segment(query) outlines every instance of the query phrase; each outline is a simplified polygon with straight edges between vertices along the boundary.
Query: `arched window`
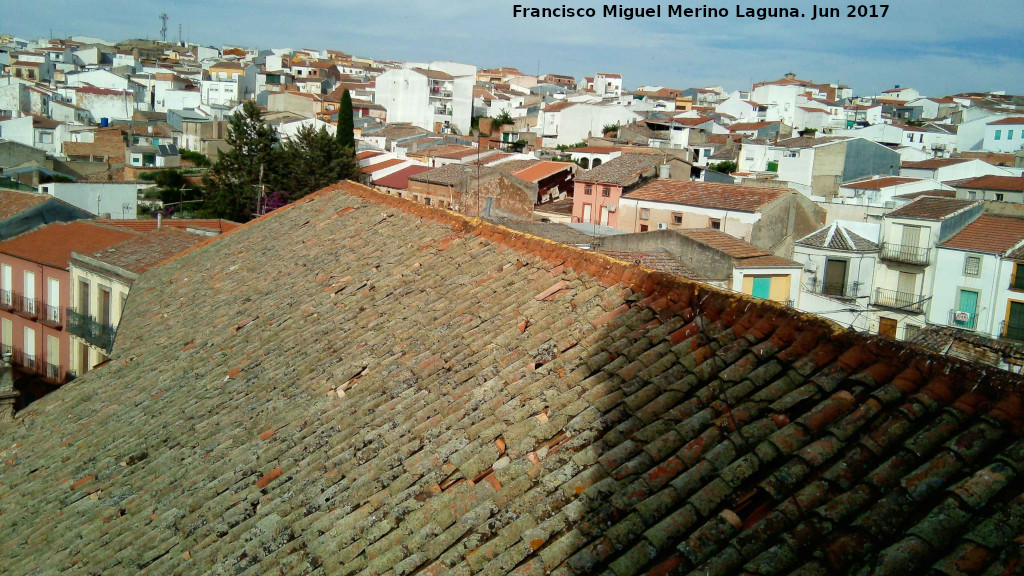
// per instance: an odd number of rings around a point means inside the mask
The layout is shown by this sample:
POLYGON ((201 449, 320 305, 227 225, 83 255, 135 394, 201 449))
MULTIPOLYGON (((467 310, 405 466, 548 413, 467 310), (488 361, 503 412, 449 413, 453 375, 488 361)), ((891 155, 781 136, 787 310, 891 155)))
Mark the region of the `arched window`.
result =
POLYGON ((589 159, 585 157, 580 159, 580 166, 585 169, 589 169, 589 159))
POLYGON ((598 167, 602 163, 601 159, 596 158, 593 160, 592 167, 594 168, 598 167))

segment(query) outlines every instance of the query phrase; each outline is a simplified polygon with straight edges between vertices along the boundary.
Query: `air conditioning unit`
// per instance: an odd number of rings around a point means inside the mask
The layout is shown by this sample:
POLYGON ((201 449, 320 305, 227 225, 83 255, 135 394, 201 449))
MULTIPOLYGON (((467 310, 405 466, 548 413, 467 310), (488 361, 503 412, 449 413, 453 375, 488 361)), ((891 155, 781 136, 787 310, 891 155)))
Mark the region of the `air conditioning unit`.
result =
POLYGON ((668 227, 669 226, 665 223, 659 223, 658 225, 658 229, 661 230, 666 230, 668 227))

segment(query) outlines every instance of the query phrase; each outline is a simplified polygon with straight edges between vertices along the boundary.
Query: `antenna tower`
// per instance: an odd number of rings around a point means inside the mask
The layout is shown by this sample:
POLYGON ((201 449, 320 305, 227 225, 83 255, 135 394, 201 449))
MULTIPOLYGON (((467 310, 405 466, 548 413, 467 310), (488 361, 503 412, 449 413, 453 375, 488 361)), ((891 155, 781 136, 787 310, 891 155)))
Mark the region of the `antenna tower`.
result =
POLYGON ((166 42, 167 24, 169 17, 166 13, 162 13, 159 17, 162 22, 162 26, 160 30, 161 38, 161 42, 166 42))

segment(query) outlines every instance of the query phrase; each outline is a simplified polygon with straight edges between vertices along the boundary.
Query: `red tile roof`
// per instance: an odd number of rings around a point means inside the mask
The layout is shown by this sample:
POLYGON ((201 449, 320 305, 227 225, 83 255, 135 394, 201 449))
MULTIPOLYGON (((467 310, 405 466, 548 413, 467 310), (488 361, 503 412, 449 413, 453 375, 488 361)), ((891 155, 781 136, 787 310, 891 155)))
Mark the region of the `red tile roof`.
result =
POLYGON ((538 163, 519 171, 513 172, 514 176, 528 182, 538 182, 543 179, 567 170, 571 171, 574 164, 565 162, 542 161, 538 163))
POLYGON ((75 89, 77 93, 100 95, 121 96, 127 93, 121 90, 92 87, 90 86, 86 86, 84 87, 79 87, 75 89))
POLYGON ((1017 177, 1013 176, 1007 176, 987 175, 976 178, 960 181, 954 185, 958 188, 970 188, 990 190, 1005 191, 1024 192, 1024 176, 1017 177))
POLYGON ((842 187, 866 190, 879 190, 883 188, 921 181, 923 180, 917 178, 899 177, 891 177, 869 178, 843 184, 841 184, 842 187))
POLYGON ((428 167, 415 165, 405 168, 393 173, 374 180, 374 185, 384 187, 404 190, 408 188, 409 177, 432 169, 428 167))
POLYGON ((933 170, 935 169, 958 164, 966 162, 970 160, 969 158, 934 158, 929 160, 905 162, 900 165, 904 168, 925 169, 933 170))
POLYGON ((992 254, 1004 254, 1024 240, 1024 219, 1000 217, 983 215, 968 225, 961 231, 940 245, 941 247, 992 254))
POLYGON ((557 112, 563 110, 576 104, 575 102, 561 101, 550 104, 542 109, 543 111, 548 112, 557 112))
POLYGON ((91 257, 110 265, 136 273, 141 273, 204 241, 204 237, 172 227, 166 227, 134 237, 91 254, 91 257))
POLYGON ((730 124, 729 129, 734 132, 741 131, 759 130, 766 127, 779 124, 779 121, 765 121, 761 122, 745 122, 730 124))
POLYGON ((928 196, 922 196, 901 207, 888 213, 887 217, 911 218, 931 220, 941 220, 965 210, 981 204, 977 201, 960 200, 953 198, 943 198, 928 196))
POLYGON ((763 256, 745 259, 735 264, 735 268, 802 268, 802 264, 793 260, 774 255, 763 256))
POLYGON ((35 262, 56 268, 66 269, 72 252, 91 253, 137 236, 135 232, 85 221, 76 221, 68 223, 54 223, 0 243, 0 253, 35 262))
POLYGON ((608 154, 616 152, 621 152, 623 148, 615 147, 587 146, 584 147, 569 149, 565 151, 570 154, 575 153, 598 154, 608 154))
MULTIPOLYGON (((227 232, 239 227, 239 223, 222 219, 186 219, 169 218, 161 220, 161 227, 170 227, 184 230, 188 229, 207 230, 221 232, 227 232)), ((101 219, 96 222, 109 226, 114 226, 138 232, 149 232, 157 229, 157 219, 117 220, 101 219)))
POLYGON ((1024 125, 1024 117, 1010 117, 991 122, 986 125, 1024 125))
POLYGON ((356 159, 361 160, 370 158, 378 156, 383 154, 383 152, 376 151, 370 150, 365 150, 356 154, 356 159))
POLYGON ((819 113, 828 114, 828 111, 816 108, 801 106, 797 107, 806 112, 815 113, 819 113))
MULTIPOLYGON (((697 117, 671 118, 668 122, 685 126, 695 127, 708 122, 712 122, 713 118, 699 116, 697 117)), ((651 120, 651 122, 657 122, 659 121, 651 120)))
POLYGON ((361 168, 360 172, 364 174, 370 174, 407 162, 407 160, 394 158, 396 159, 391 159, 378 163, 369 165, 361 168))
POLYGON ((711 247, 733 258, 742 259, 769 256, 770 252, 757 247, 722 231, 708 228, 677 230, 678 233, 691 239, 711 247))
POLYGON ((52 198, 51 196, 32 192, 24 192, 8 190, 0 190, 0 220, 5 219, 18 213, 40 204, 52 198))
POLYGON ((627 194, 625 198, 726 210, 755 213, 766 205, 789 193, 793 193, 792 189, 767 188, 727 184, 659 179, 627 194))
POLYGON ((476 155, 483 151, 473 146, 467 146, 456 144, 446 144, 424 148, 412 152, 412 154, 433 157, 451 159, 460 159, 476 155))

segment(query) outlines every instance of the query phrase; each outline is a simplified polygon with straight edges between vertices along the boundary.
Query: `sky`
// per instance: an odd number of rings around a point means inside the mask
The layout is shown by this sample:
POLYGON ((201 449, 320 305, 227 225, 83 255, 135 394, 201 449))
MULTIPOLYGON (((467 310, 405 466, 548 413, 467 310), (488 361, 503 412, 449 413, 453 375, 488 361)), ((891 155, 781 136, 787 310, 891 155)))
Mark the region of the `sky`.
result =
MULTIPOLYGON (((161 12, 169 14, 168 39, 178 40, 179 23, 185 40, 218 47, 233 45, 257 48, 329 48, 378 59, 411 61, 452 60, 484 67, 513 66, 528 74, 553 73, 582 77, 602 72, 622 73, 627 90, 647 85, 683 88, 719 85, 729 90, 749 89, 753 82, 776 79, 791 71, 803 80, 850 85, 856 95, 873 95, 897 85, 914 87, 924 95, 938 96, 968 91, 1001 91, 1024 95, 1024 0, 890 0, 886 18, 846 18, 848 1, 816 0, 819 7, 840 9, 841 18, 809 20, 814 0, 746 0, 740 7, 794 7, 807 15, 803 18, 757 19, 736 17, 737 2, 729 0, 681 0, 684 7, 728 8, 728 18, 668 18, 668 2, 662 5, 662 18, 602 18, 602 5, 590 0, 379 0, 372 2, 345 0, 162 0, 6 1, 0 32, 30 39, 53 36, 88 35, 115 41, 131 38, 159 38, 161 12), (594 7, 597 18, 513 18, 513 4, 529 7, 594 7)), ((645 8, 659 5, 652 0, 625 0, 622 7, 645 8)))

